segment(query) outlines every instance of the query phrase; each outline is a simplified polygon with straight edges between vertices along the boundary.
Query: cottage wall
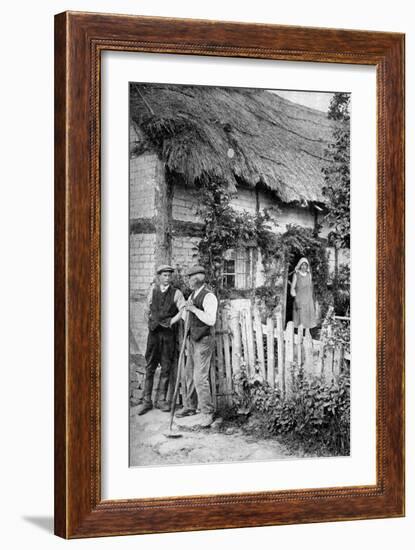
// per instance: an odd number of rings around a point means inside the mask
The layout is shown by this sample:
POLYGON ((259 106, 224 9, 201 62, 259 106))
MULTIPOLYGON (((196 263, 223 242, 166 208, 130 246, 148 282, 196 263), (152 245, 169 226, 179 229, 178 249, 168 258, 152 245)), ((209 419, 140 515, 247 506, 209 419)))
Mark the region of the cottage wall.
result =
POLYGON ((149 218, 153 217, 155 206, 155 196, 156 188, 155 184, 157 176, 158 160, 156 155, 147 153, 135 158, 132 158, 130 162, 130 219, 149 218))
MULTIPOLYGON (((130 160, 130 304, 131 326, 134 339, 140 353, 144 354, 147 335, 147 322, 144 316, 144 304, 155 275, 156 267, 161 263, 169 263, 184 274, 189 266, 197 262, 197 246, 203 221, 197 213, 199 196, 194 188, 178 184, 171 186, 166 183, 164 166, 155 153, 146 153, 130 160)), ((304 227, 314 227, 315 220, 314 211, 308 207, 295 207, 278 202, 278 212, 270 214, 279 224, 274 226, 276 231, 286 231, 286 224, 298 224, 304 227)), ((275 198, 269 192, 245 188, 240 188, 231 203, 234 208, 255 214, 257 207, 262 210, 276 206, 275 198)), ((256 285, 262 285, 265 280, 260 255, 255 270, 256 285)))
POLYGON ((231 204, 234 208, 240 211, 244 210, 252 214, 256 214, 256 204, 257 202, 255 189, 243 188, 239 188, 236 196, 232 199, 231 204))
POLYGON ((130 238, 129 242, 130 250, 130 304, 131 326, 132 332, 140 353, 144 354, 147 335, 147 322, 144 318, 144 306, 150 286, 154 278, 156 266, 164 260, 165 256, 166 238, 163 229, 168 221, 166 217, 167 192, 164 175, 164 165, 154 153, 147 153, 130 159, 130 238))
POLYGON ((202 220, 197 213, 198 207, 198 194, 194 189, 188 186, 180 185, 174 185, 172 203, 172 219, 179 220, 185 222, 202 222, 202 220))

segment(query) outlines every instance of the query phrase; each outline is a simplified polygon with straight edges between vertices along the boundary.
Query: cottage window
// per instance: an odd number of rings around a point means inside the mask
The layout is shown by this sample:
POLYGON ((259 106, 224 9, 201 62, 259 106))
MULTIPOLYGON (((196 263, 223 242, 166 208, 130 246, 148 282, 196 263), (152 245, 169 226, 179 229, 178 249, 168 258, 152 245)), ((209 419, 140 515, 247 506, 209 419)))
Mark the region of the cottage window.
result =
POLYGON ((252 287, 253 281, 253 247, 234 250, 228 250, 224 256, 223 271, 223 287, 229 289, 247 289, 252 287))

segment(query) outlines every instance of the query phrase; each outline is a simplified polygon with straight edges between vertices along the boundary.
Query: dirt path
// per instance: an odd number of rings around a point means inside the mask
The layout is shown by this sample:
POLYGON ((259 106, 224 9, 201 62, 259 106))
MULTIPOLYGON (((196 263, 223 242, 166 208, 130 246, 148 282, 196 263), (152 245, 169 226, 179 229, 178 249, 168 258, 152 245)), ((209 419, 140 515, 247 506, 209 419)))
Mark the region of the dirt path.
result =
POLYGON ((142 416, 137 415, 137 407, 132 407, 130 413, 131 417, 130 432, 131 442, 130 449, 132 466, 203 463, 213 463, 243 461, 260 461, 287 458, 293 455, 286 448, 274 439, 266 439, 246 434, 241 428, 226 423, 222 423, 221 419, 216 420, 210 428, 204 429, 196 426, 198 420, 197 416, 180 419, 175 419, 175 426, 184 436, 177 439, 166 438, 163 434, 168 431, 170 415, 155 408, 142 416))

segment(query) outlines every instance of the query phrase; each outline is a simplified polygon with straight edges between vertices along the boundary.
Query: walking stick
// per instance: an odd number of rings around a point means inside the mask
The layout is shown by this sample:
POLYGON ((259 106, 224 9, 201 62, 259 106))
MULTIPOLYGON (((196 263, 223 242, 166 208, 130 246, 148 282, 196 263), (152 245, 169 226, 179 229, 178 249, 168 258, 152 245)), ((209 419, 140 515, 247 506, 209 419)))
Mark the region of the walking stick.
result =
POLYGON ((183 340, 182 343, 179 356, 177 371, 175 386, 171 407, 171 412, 169 428, 169 432, 163 435, 174 438, 182 437, 182 434, 178 433, 173 433, 172 430, 174 415, 176 407, 176 404, 181 375, 184 363, 186 346, 189 329, 189 312, 186 317, 183 340))

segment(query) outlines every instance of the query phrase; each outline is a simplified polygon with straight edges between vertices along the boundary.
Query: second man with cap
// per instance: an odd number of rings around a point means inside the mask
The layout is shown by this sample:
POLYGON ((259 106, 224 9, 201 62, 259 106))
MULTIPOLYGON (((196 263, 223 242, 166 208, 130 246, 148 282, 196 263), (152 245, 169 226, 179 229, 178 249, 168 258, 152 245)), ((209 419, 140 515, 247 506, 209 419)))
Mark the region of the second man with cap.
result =
POLYGON ((198 265, 188 269, 189 284, 192 292, 186 304, 184 316, 189 315, 189 340, 188 355, 185 368, 186 390, 186 396, 184 407, 176 416, 181 417, 195 414, 197 405, 201 413, 200 426, 207 427, 213 423, 214 408, 210 385, 210 369, 211 359, 214 348, 216 315, 217 315, 218 301, 212 290, 205 285, 205 270, 202 266, 198 265))

